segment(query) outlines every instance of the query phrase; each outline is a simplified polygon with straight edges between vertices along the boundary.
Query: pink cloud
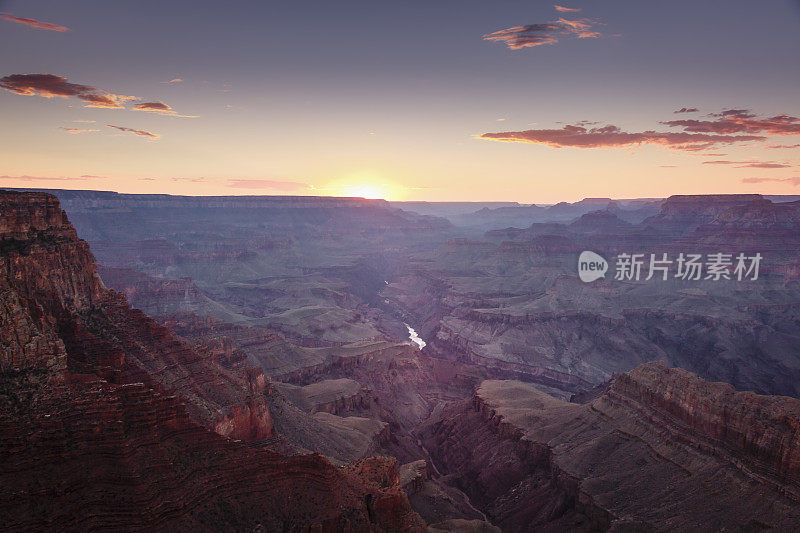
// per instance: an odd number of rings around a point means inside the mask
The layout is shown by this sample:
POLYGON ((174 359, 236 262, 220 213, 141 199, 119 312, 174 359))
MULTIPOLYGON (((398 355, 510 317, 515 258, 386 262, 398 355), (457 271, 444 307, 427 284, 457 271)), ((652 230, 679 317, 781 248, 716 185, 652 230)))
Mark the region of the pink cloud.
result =
POLYGON ((595 38, 600 37, 600 33, 592 29, 598 22, 587 19, 571 20, 560 18, 556 21, 547 23, 512 27, 494 32, 483 36, 484 40, 504 43, 509 49, 516 50, 524 48, 558 43, 560 36, 571 36, 579 38, 595 38))
POLYGON ((9 13, 0 13, 0 19, 4 19, 16 23, 26 25, 33 28, 46 30, 60 32, 69 31, 69 28, 54 24, 43 22, 33 19, 13 16, 9 13))
POLYGON ((744 183, 763 183, 770 182, 785 183, 789 183, 794 186, 800 185, 800 177, 778 178, 772 178, 752 177, 750 178, 743 178, 741 181, 744 183))
POLYGON ((282 181, 251 179, 230 179, 226 186, 232 188, 255 189, 267 189, 283 191, 291 191, 309 188, 309 185, 305 183, 282 181))
POLYGON ((796 144, 792 145, 774 145, 768 146, 765 148, 776 149, 793 149, 800 148, 800 144, 796 144))
POLYGON ((582 10, 578 8, 570 8, 558 5, 554 5, 554 7, 557 11, 565 13, 572 12, 579 12, 582 10))
POLYGON ((116 129, 120 131, 132 133, 139 136, 147 137, 154 140, 158 139, 162 136, 145 130, 139 130, 131 128, 113 125, 108 124, 107 127, 116 129))
POLYGON ((783 114, 770 117, 758 117, 747 110, 741 109, 733 109, 714 114, 715 120, 694 120, 696 119, 666 121, 662 124, 674 127, 682 127, 685 131, 699 133, 712 133, 723 134, 746 133, 756 134, 761 133, 773 135, 800 135, 800 118, 783 114))
POLYGON ((62 127, 58 129, 60 129, 70 134, 80 134, 95 133, 100 131, 101 130, 95 129, 88 129, 72 128, 62 127))
POLYGON ((102 176, 83 175, 79 177, 47 177, 23 175, 21 176, 12 176, 4 175, 0 176, 0 180, 36 181, 81 181, 93 179, 106 179, 106 177, 102 176))
POLYGON ((754 161, 741 161, 719 160, 714 160, 710 161, 705 161, 701 164, 708 165, 737 165, 736 168, 752 168, 771 169, 790 168, 792 165, 774 162, 754 161))
POLYGON ((744 141, 763 140, 765 137, 749 135, 726 135, 679 132, 659 132, 655 131, 633 132, 626 132, 613 125, 590 129, 576 125, 567 125, 560 129, 539 129, 513 132, 483 133, 479 138, 500 141, 540 144, 558 148, 565 147, 590 148, 607 148, 646 144, 651 144, 684 150, 703 149, 713 146, 730 144, 744 141))

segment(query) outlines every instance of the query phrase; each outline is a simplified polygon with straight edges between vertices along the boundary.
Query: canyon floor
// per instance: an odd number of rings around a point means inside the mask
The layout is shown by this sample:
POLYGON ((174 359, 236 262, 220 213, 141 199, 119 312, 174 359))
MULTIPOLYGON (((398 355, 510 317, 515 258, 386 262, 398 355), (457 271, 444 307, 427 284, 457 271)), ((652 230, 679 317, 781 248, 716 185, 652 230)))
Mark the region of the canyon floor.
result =
POLYGON ((80 191, 19 192, 0 192, 0 364, 0 504, 9 529, 127 529, 391 531, 798 531, 800 517, 800 202, 754 195, 678 196, 663 200, 617 201, 598 199, 547 207, 418 205, 349 198, 277 197, 177 197, 80 191), (585 249, 610 257, 622 253, 764 254, 758 280, 614 280, 612 274, 588 285, 577 278, 577 256, 585 249))

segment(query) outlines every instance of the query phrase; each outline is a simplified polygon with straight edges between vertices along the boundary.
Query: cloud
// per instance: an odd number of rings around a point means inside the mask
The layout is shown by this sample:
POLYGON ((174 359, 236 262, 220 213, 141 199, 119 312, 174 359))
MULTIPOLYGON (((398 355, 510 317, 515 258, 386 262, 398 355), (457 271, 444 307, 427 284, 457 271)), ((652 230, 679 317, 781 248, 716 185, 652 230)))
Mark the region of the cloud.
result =
POLYGON ((255 189, 267 189, 283 191, 291 191, 309 188, 309 184, 294 182, 252 179, 229 179, 226 186, 232 188, 255 189))
POLYGON ((573 36, 579 38, 595 38, 600 37, 601 33, 591 30, 599 22, 588 19, 568 20, 560 17, 557 21, 546 23, 512 27, 494 32, 483 36, 484 40, 504 43, 509 49, 516 50, 524 48, 557 43, 560 36, 573 36))
POLYGON ((37 95, 47 98, 59 97, 63 98, 76 97, 87 103, 84 107, 118 109, 124 108, 124 103, 137 97, 108 93, 88 85, 69 83, 66 78, 51 74, 14 74, 0 78, 0 87, 17 94, 26 96, 37 95))
POLYGON ((744 133, 755 134, 762 133, 772 135, 800 135, 800 118, 783 114, 770 117, 759 117, 744 109, 733 109, 710 115, 716 120, 698 120, 694 119, 666 121, 661 123, 673 127, 682 127, 686 132, 727 134, 744 133))
POLYGON ((582 10, 578 8, 570 8, 558 5, 554 5, 554 7, 557 11, 566 13, 567 12, 579 12, 582 10))
POLYGON ((148 131, 113 125, 107 124, 107 127, 114 128, 121 131, 125 132, 129 132, 139 136, 142 136, 150 138, 154 140, 158 139, 161 137, 159 134, 155 134, 148 131))
POLYGON ((36 181, 81 181, 93 179, 106 179, 106 177, 102 176, 83 175, 79 177, 45 177, 24 175, 20 176, 12 176, 4 175, 0 176, 0 180, 36 181))
POLYGON ((189 118, 198 118, 195 116, 181 115, 174 111, 170 106, 159 101, 154 102, 147 102, 135 105, 133 108, 135 110, 149 112, 167 116, 189 118))
POLYGON ((93 120, 75 120, 72 122, 81 123, 94 123, 97 121, 93 120))
POLYGON ((173 177, 170 181, 177 182, 181 182, 200 183, 208 181, 203 177, 189 178, 177 177, 173 177))
POLYGON ((692 113, 699 112, 699 108, 693 108, 681 107, 683 108, 674 111, 675 114, 688 113, 692 113))
POLYGON ((701 164, 708 165, 737 165, 736 168, 754 168, 769 169, 790 168, 792 165, 782 163, 772 162, 748 161, 711 160, 713 161, 705 161, 701 164))
POLYGON ((660 168, 677 168, 677 166, 675 165, 660 165, 660 168))
POLYGON ((775 149, 791 149, 800 148, 800 144, 796 144, 792 145, 776 145, 766 146, 766 148, 775 149))
POLYGON ((800 185, 800 176, 796 177, 782 178, 765 178, 759 177, 743 178, 741 181, 744 183, 763 183, 768 182, 789 183, 795 186, 800 185))
POLYGON ((681 150, 701 150, 713 146, 730 144, 745 141, 763 140, 765 137, 750 135, 727 135, 675 132, 646 131, 642 132, 626 132, 613 125, 589 129, 578 125, 567 125, 560 129, 540 129, 512 132, 484 133, 478 138, 501 141, 540 144, 557 148, 566 147, 589 148, 608 148, 647 144, 653 144, 681 150))
POLYGON ((159 83, 167 84, 180 83, 184 81, 182 78, 175 78, 168 81, 163 81, 159 83))
POLYGON ((60 32, 69 31, 69 28, 54 24, 39 21, 34 19, 18 17, 14 16, 9 13, 0 13, 0 19, 3 19, 20 24, 26 25, 33 28, 46 30, 60 32))
MULTIPOLYGON (((477 138, 501 141, 541 144, 553 147, 606 148, 645 144, 659 145, 686 152, 701 152, 724 145, 752 141, 764 142, 768 135, 800 135, 800 118, 784 114, 770 117, 760 117, 745 109, 730 109, 711 115, 715 120, 673 120, 660 123, 672 127, 680 127, 684 130, 680 132, 661 131, 627 132, 614 125, 592 127, 594 122, 582 121, 556 129, 536 129, 517 131, 484 133, 477 138)), ((736 164, 743 168, 786 168, 792 166, 784 163, 751 161, 709 161, 703 164, 736 164)), ((693 112, 694 108, 680 108, 676 113, 693 112)), ((697 153, 696 155, 712 155, 708 153, 697 153)), ((714 154, 721 157, 725 154, 714 154)))
POLYGON ((86 129, 74 128, 60 127, 59 129, 71 134, 78 134, 95 133, 101 131, 98 129, 86 129))
POLYGON ((754 163, 749 163, 736 167, 739 168, 755 168, 768 169, 789 168, 793 165, 786 164, 769 162, 752 162, 754 163))

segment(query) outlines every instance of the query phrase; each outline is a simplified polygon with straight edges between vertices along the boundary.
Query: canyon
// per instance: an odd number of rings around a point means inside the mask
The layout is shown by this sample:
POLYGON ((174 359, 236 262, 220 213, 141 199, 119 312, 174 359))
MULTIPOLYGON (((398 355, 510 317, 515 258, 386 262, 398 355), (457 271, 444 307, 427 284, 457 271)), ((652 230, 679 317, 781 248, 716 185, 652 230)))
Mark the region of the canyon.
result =
POLYGON ((82 191, 4 192, 0 192, 1 323, 0 448, 2 452, 0 509, 13 509, 11 529, 55 527, 190 529, 512 531, 640 531, 795 530, 800 518, 800 259, 795 245, 800 228, 800 204, 756 195, 681 197, 619 201, 602 198, 552 206, 491 205, 412 205, 360 199, 297 197, 179 197, 82 191), (758 282, 620 282, 609 277, 587 285, 577 278, 576 261, 582 249, 608 256, 623 252, 762 252, 766 257, 758 282))

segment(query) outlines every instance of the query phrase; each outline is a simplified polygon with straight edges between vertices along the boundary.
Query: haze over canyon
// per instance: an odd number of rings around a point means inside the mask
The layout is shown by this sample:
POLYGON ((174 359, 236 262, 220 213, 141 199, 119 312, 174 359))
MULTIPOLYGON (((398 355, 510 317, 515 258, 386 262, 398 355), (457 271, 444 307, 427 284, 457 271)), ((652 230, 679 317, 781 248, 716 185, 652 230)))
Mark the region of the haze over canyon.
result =
POLYGON ((59 190, 35 191, 0 191, 0 373, 0 505, 7 530, 71 529, 135 529, 312 531, 796 531, 800 520, 800 207, 798 198, 754 195, 673 196, 665 199, 594 199, 552 205, 423 203, 324 197, 198 197, 59 190), (613 258, 633 252, 677 257, 681 253, 762 255, 757 279, 616 278, 613 258), (587 284, 578 278, 578 255, 589 249, 612 262, 607 276, 587 284))

